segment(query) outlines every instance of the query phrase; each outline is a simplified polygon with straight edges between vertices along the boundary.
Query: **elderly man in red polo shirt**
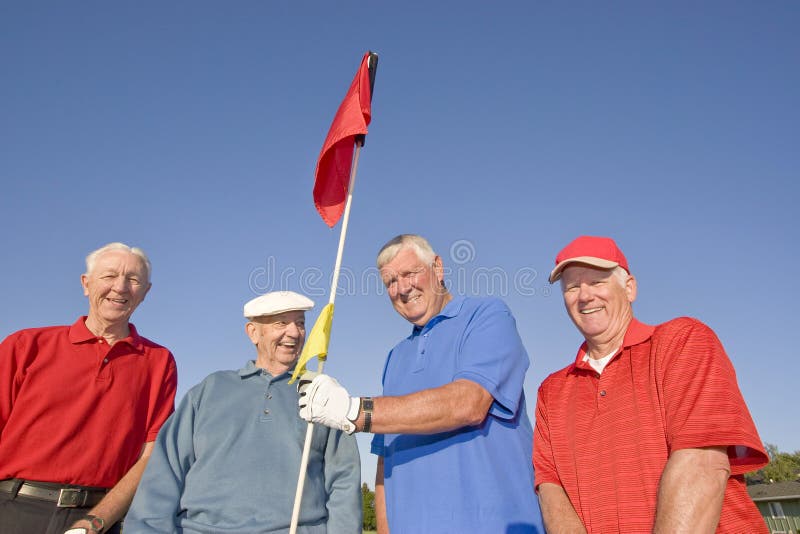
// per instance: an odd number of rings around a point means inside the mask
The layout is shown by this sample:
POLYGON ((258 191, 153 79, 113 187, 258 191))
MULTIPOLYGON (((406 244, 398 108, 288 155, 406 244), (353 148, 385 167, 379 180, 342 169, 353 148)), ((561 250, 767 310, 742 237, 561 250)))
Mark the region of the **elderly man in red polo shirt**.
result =
POLYGON ((548 377, 539 388, 534 439, 535 481, 547 532, 737 532, 768 532, 766 525, 746 491, 743 474, 764 466, 769 461, 737 384, 735 372, 718 338, 710 328, 695 319, 681 317, 656 326, 648 326, 633 318, 632 306, 638 288, 622 252, 611 238, 583 236, 574 240, 558 254, 550 283, 560 280, 567 312, 585 340, 572 364, 548 377))
POLYGON ((150 263, 143 251, 114 242, 87 255, 86 272, 80 279, 89 303, 89 315, 79 318, 73 325, 27 329, 12 334, 0 344, 0 531, 4 534, 42 534, 119 532, 118 522, 127 511, 161 425, 173 410, 177 370, 171 352, 139 335, 129 318, 150 289, 150 263))

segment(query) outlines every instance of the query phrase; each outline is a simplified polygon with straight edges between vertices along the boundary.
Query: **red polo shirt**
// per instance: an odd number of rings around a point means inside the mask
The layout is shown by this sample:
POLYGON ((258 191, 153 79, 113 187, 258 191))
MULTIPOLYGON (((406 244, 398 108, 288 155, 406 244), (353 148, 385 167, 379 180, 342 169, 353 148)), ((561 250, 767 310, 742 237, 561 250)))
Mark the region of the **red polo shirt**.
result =
POLYGON ((144 443, 155 439, 159 429, 173 410, 176 387, 176 365, 173 357, 167 349, 139 336, 134 326, 130 324, 130 336, 109 347, 105 339, 96 337, 86 328, 83 316, 72 325, 21 330, 11 335, 0 344, 0 479, 14 478, 102 487, 113 487, 136 461, 144 443))
POLYGON ((549 376, 539 387, 534 440, 535 487, 546 482, 562 485, 588 532, 650 532, 654 523, 658 484, 669 455, 673 450, 713 446, 727 446, 732 471, 726 489, 718 532, 768 532, 765 522, 747 494, 742 474, 767 465, 768 459, 739 389, 733 367, 715 333, 701 322, 688 318, 679 318, 655 327, 644 325, 634 319, 629 326, 621 348, 600 375, 584 360, 586 344, 581 347, 573 364, 549 376))

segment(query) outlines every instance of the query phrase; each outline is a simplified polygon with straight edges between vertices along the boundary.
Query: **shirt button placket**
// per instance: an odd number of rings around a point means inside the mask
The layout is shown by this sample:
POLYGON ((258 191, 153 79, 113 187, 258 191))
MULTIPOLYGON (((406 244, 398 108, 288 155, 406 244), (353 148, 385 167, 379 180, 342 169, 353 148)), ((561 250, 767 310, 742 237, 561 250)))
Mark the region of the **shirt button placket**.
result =
POLYGON ((605 409, 605 403, 603 402, 607 397, 607 389, 605 385, 604 374, 600 374, 597 385, 597 395, 596 400, 599 411, 605 409))
MULTIPOLYGON (((266 419, 270 419, 270 409, 269 402, 272 398, 272 393, 271 395, 270 390, 272 383, 270 380, 267 380, 266 389, 264 395, 264 407, 262 416, 262 420, 266 419)), ((267 373, 263 370, 261 372, 263 376, 267 373)))
POLYGON ((109 362, 109 355, 113 347, 109 346, 109 345, 104 338, 98 338, 96 347, 99 356, 100 356, 97 373, 98 378, 102 376, 103 377, 108 377, 108 371, 104 369, 109 362))
POLYGON ((267 385, 264 396, 265 400, 264 403, 264 407, 263 414, 266 418, 270 418, 270 412, 271 414, 270 406, 270 402, 274 396, 271 393, 271 388, 273 384, 272 380, 268 380, 267 385))
POLYGON ((420 337, 418 343, 417 353, 416 360, 415 371, 419 371, 425 368, 426 364, 426 359, 425 355, 429 332, 424 332, 420 337))

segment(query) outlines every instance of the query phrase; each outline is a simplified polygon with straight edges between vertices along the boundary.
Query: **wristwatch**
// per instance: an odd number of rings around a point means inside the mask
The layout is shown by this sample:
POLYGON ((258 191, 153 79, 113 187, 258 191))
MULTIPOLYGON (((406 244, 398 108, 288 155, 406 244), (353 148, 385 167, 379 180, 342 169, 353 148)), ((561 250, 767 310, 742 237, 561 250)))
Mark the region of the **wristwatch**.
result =
POLYGON ((92 530, 98 533, 102 532, 105 525, 104 519, 95 515, 87 514, 84 519, 89 521, 92 530))
POLYGON ((372 418, 374 402, 372 397, 361 397, 361 408, 364 413, 364 424, 361 432, 369 433, 371 431, 372 418))
POLYGON ((104 519, 97 516, 90 514, 88 514, 80 520, 88 521, 90 524, 90 530, 82 527, 74 528, 68 530, 63 533, 65 534, 91 534, 89 530, 93 533, 98 534, 103 530, 105 523, 104 519))

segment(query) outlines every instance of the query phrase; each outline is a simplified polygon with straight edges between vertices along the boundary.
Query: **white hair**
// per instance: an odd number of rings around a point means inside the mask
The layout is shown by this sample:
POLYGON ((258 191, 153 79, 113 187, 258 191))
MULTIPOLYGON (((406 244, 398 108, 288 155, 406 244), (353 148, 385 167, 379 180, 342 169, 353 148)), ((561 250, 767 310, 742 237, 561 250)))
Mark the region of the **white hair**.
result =
POLYGON ((408 249, 414 250, 420 261, 426 264, 432 264, 436 258, 436 254, 427 240, 421 236, 414 234, 402 234, 393 238, 384 245, 380 250, 377 257, 377 267, 380 269, 395 258, 401 250, 408 249))
POLYGON ((86 258, 86 275, 89 275, 92 271, 99 257, 107 252, 112 251, 119 250, 127 252, 137 256, 141 259, 145 267, 147 281, 149 282, 151 273, 151 264, 147 256, 143 250, 137 247, 132 247, 120 242, 114 242, 105 245, 102 247, 89 253, 86 258))

